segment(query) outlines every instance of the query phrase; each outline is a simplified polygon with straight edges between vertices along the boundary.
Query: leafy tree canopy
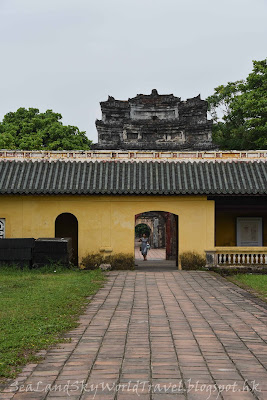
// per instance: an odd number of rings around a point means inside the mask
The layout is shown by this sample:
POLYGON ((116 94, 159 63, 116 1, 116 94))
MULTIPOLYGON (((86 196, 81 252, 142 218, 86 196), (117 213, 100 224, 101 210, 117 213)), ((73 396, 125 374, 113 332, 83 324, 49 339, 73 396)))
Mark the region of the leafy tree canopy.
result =
POLYGON ((38 150, 89 150, 91 142, 87 137, 85 132, 81 131, 75 126, 65 125, 60 121, 62 117, 60 113, 54 113, 51 109, 41 114, 37 108, 31 108, 27 109, 23 108, 19 108, 16 112, 10 112, 5 115, 2 122, 0 122, 0 148, 5 149, 38 150))
POLYGON ((210 113, 214 120, 213 133, 213 141, 223 149, 235 149, 239 150, 254 149, 267 149, 267 59, 260 61, 253 61, 253 69, 246 79, 233 82, 229 82, 226 86, 221 85, 215 88, 215 93, 207 98, 210 113), (219 115, 223 115, 220 120, 219 115))
POLYGON ((144 223, 141 223, 135 226, 135 236, 140 238, 144 233, 145 233, 148 238, 150 235, 151 230, 150 230, 149 226, 144 223))

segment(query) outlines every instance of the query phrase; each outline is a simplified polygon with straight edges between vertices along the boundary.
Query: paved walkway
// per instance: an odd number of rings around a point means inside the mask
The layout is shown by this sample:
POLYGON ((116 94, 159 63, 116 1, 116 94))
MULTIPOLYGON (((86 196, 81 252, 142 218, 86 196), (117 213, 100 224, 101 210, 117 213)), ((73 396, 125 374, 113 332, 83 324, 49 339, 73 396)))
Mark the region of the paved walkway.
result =
MULTIPOLYGON (((218 278, 206 272, 188 272, 184 271, 166 272, 139 272, 110 272, 107 285, 98 292, 80 320, 81 324, 69 334, 71 341, 49 351, 43 362, 36 366, 32 365, 27 366, 19 377, 17 385, 25 385, 13 396, 14 400, 29 399, 114 400, 130 400, 135 399, 146 400, 223 399, 228 400, 267 399, 267 309, 258 301, 254 301, 253 297, 222 278, 218 278), (120 383, 116 390, 110 390, 114 383, 120 383), (101 384, 110 386, 101 390, 101 384), (27 384, 30 391, 24 392, 27 384), (51 391, 45 392, 51 387, 51 391)), ((13 397, 7 388, 1 399, 13 397)))
MULTIPOLYGON (((166 249, 164 248, 162 249, 150 249, 148 252, 147 256, 147 260, 166 260, 166 249)), ((135 247, 135 259, 138 260, 143 260, 143 257, 140 251, 140 245, 135 247)))
POLYGON ((176 262, 172 260, 152 260, 154 261, 148 260, 147 261, 141 260, 135 260, 135 265, 136 271, 155 272, 169 272, 171 271, 176 272, 178 267, 176 266, 176 262))

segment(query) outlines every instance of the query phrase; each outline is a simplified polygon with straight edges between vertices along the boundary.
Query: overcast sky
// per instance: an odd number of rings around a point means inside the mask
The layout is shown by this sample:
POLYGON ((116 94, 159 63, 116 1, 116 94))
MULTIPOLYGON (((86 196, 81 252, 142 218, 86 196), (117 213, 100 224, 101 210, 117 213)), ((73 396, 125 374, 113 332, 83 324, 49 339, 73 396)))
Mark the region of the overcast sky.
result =
POLYGON ((0 70, 0 121, 7 112, 16 110, 20 107, 35 107, 43 111, 51 109, 62 114, 64 123, 78 126, 80 130, 85 130, 90 139, 97 142, 97 133, 95 127, 95 119, 101 116, 99 102, 105 101, 110 94, 117 99, 125 100, 139 93, 149 94, 154 87, 161 93, 172 93, 183 100, 200 94, 204 99, 213 93, 213 89, 218 85, 246 77, 252 68, 252 59, 261 60, 267 56, 267 0, 261 0, 0 0, 0 70))

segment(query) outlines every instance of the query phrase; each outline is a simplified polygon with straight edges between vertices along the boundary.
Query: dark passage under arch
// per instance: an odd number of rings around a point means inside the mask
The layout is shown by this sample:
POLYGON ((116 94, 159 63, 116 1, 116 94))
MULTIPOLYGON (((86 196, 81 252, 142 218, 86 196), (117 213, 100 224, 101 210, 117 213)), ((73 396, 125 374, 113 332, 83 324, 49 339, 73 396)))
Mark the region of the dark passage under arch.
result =
POLYGON ((55 223, 55 236, 56 238, 69 237, 72 239, 72 245, 73 251, 72 262, 74 265, 78 265, 78 221, 76 217, 72 214, 70 213, 63 213, 57 216, 55 223))

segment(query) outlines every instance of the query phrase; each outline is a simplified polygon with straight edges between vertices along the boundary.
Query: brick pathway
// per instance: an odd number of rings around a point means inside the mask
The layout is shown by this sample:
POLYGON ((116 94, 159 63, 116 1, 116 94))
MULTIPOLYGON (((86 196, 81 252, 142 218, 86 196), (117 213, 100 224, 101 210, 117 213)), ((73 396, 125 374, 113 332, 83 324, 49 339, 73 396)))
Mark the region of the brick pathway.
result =
POLYGON ((25 385, 14 395, 8 387, 0 396, 1 399, 9 399, 13 396, 14 400, 29 399, 70 400, 128 400, 137 399, 144 400, 223 399, 228 400, 267 399, 267 311, 266 307, 242 290, 222 278, 218 278, 206 272, 142 272, 110 272, 107 285, 98 292, 80 320, 80 326, 68 334, 73 340, 49 351, 43 362, 36 366, 28 365, 18 379, 18 385, 25 385), (101 389, 102 382, 111 386, 115 382, 125 386, 112 391, 107 388, 101 389), (52 385, 52 390, 45 393, 46 385, 52 385), (28 383, 28 392, 23 391, 28 383), (149 385, 153 385, 153 390, 149 391, 149 385))
MULTIPOLYGON (((148 252, 147 256, 147 260, 166 260, 166 250, 165 248, 163 249, 150 249, 148 252)), ((138 260, 143 260, 143 257, 140 251, 140 246, 136 247, 135 248, 135 259, 138 260)))

